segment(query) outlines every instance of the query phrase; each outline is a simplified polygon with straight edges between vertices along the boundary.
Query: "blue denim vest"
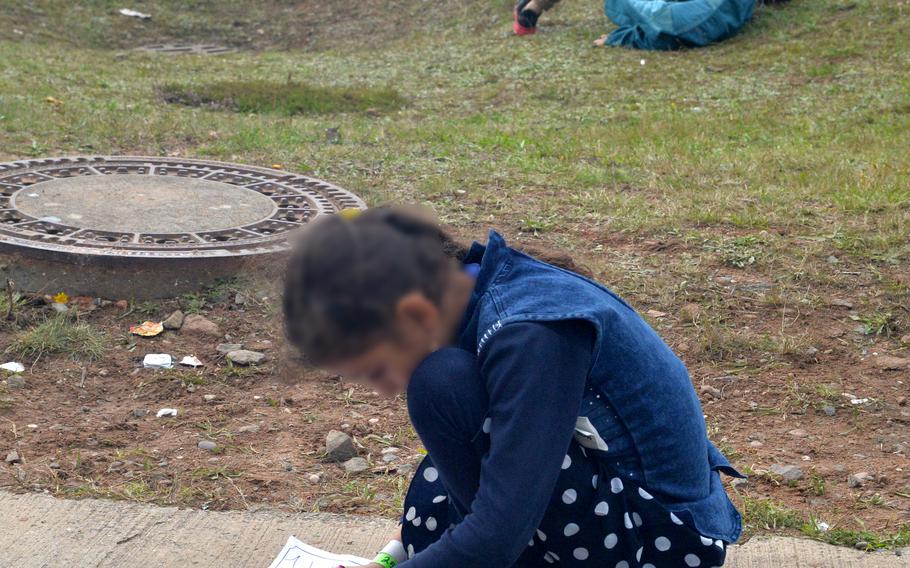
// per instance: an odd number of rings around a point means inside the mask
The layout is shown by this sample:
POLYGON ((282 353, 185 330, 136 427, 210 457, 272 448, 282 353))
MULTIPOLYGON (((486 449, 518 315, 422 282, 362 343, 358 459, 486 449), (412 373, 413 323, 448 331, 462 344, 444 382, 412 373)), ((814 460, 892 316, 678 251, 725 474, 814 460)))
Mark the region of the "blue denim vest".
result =
POLYGON ((729 499, 717 472, 740 476, 708 439, 702 409, 684 364, 638 314, 612 291, 577 274, 546 264, 508 247, 500 234, 491 231, 487 247, 474 243, 466 261, 480 263, 474 294, 467 311, 460 347, 480 354, 489 340, 504 326, 512 322, 582 320, 592 324, 596 338, 588 385, 605 398, 630 435, 638 457, 639 482, 669 510, 708 537, 735 543, 741 532, 741 517, 729 499))

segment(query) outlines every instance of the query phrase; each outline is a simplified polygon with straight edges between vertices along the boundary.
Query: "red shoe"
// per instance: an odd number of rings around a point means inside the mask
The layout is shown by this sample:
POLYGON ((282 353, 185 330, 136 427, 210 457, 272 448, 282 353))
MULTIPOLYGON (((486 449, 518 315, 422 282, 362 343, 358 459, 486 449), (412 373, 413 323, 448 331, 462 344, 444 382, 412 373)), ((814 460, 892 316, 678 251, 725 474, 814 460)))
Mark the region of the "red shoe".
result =
POLYGON ((528 4, 530 0, 520 0, 513 12, 514 18, 513 29, 515 34, 519 36, 534 35, 537 30, 536 26, 539 15, 535 12, 530 10, 524 10, 524 6, 528 4))

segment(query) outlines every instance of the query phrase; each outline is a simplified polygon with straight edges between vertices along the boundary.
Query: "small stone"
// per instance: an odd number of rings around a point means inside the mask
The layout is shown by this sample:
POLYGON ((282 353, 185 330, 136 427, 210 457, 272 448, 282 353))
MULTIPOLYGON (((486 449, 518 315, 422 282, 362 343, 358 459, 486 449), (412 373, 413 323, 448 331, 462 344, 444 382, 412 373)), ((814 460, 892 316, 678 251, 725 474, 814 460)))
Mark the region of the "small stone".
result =
POLYGON ((61 466, 60 465, 57 461, 52 461, 48 464, 48 468, 54 470, 59 470, 61 466))
POLYGON ((709 385, 705 385, 701 387, 701 392, 710 396, 715 399, 719 399, 723 396, 721 390, 709 385))
POLYGON ((328 433, 326 440, 326 456, 329 461, 338 462, 344 462, 351 459, 357 455, 357 450, 351 437, 346 433, 333 430, 328 433))
POLYGON ((388 463, 390 463, 398 460, 398 456, 397 455, 392 453, 387 453, 389 454, 383 454, 382 457, 383 462, 388 463))
POLYGON ((379 423, 381 419, 377 418, 372 418, 368 420, 368 423, 374 425, 379 423))
POLYGON ((873 476, 867 472, 859 472, 848 477, 848 487, 853 488, 861 488, 867 483, 873 480, 873 476))
POLYGON ((369 465, 366 459, 359 457, 355 457, 346 461, 343 465, 345 472, 350 475, 361 473, 369 469, 369 465))
POLYGON ((289 473, 294 471, 294 467, 292 463, 287 461, 283 461, 282 463, 284 471, 289 473))
POLYGON ((869 545, 867 541, 859 540, 861 541, 857 541, 854 545, 854 548, 858 550, 864 550, 868 549, 869 545))
POLYGON ((764 444, 762 442, 755 440, 754 440, 749 443, 750 447, 757 448, 763 447, 764 444))
POLYGON ((401 464, 396 467, 397 473, 403 475, 408 475, 412 474, 414 470, 414 466, 411 464, 401 464))
POLYGON ((396 454, 400 451, 399 448, 393 447, 386 447, 381 450, 381 454, 385 455, 386 454, 396 454))
POLYGON ((222 354, 226 355, 231 352, 241 350, 243 349, 243 345, 234 343, 222 343, 217 346, 217 351, 222 354))
POLYGON ((312 484, 316 484, 320 483, 321 479, 321 476, 317 474, 310 474, 307 478, 308 482, 312 484))
POLYGON ((822 409, 825 414, 830 417, 832 417, 836 415, 836 409, 834 406, 830 405, 825 405, 822 409))
POLYGON ((256 424, 251 424, 238 428, 237 433, 258 433, 261 429, 260 425, 256 424))
POLYGON ((228 360, 235 364, 244 366, 258 364, 265 358, 265 354, 247 350, 237 350, 227 353, 228 360))
POLYGON ((701 311, 700 305, 693 303, 687 303, 680 308, 679 315, 679 319, 684 323, 694 323, 698 321, 701 311))
POLYGON ((179 330, 182 326, 184 322, 185 317, 184 313, 180 310, 176 310, 167 317, 162 323, 163 327, 168 330, 179 330))
POLYGON ((905 370, 910 369, 910 359, 883 355, 875 358, 875 366, 881 369, 892 371, 905 370))
POLYGON ((910 334, 908 334, 901 337, 900 342, 905 345, 910 345, 910 334))
POLYGON ((900 406, 907 406, 908 402, 908 398, 905 396, 901 396, 897 398, 897 404, 900 406))
POLYGON ((851 301, 843 299, 834 298, 830 301, 830 305, 838 307, 842 307, 848 309, 853 309, 853 304, 851 301))
POLYGON ((19 454, 16 450, 12 450, 6 455, 5 462, 10 465, 14 464, 18 464, 22 461, 19 454))
POLYGON ((247 297, 242 293, 238 292, 235 296, 234 301, 235 305, 243 306, 248 302, 247 297))
POLYGON ((213 441, 203 440, 198 443, 198 448, 209 451, 213 451, 217 448, 217 444, 213 441))
POLYGON ((25 377, 21 375, 12 375, 7 378, 7 387, 14 389, 21 389, 25 388, 27 383, 25 377))
POLYGON ((795 429, 790 431, 789 430, 788 434, 794 437, 799 438, 805 438, 809 436, 808 432, 802 429, 795 429))
POLYGON ((736 478, 734 478, 731 482, 731 486, 735 488, 740 488, 747 487, 749 483, 748 479, 736 478))
POLYGON ((204 401, 210 403, 214 402, 217 398, 216 395, 212 394, 207 394, 203 396, 204 401))
POLYGON ((804 474, 800 467, 792 465, 773 464, 770 469, 774 474, 780 475, 786 483, 797 481, 803 478, 804 474))
POLYGON ((145 409, 132 409, 131 413, 133 417, 138 419, 142 418, 146 416, 147 412, 145 409))
POLYGON ((185 316, 180 332, 188 334, 215 337, 221 337, 221 332, 217 324, 200 315, 194 314, 185 316))
POLYGON ((817 348, 813 347, 809 347, 809 348, 805 350, 804 355, 808 357, 813 357, 817 355, 819 351, 817 348))

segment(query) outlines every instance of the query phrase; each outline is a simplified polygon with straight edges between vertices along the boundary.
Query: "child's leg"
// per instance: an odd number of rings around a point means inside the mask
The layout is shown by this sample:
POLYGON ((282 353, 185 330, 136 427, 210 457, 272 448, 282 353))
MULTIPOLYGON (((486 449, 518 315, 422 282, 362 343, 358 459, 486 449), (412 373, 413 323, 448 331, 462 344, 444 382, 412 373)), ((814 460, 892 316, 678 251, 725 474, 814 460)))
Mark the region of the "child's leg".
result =
POLYGON ((466 514, 478 489, 480 473, 480 462, 484 452, 486 440, 480 440, 489 404, 486 390, 478 371, 475 356, 463 350, 446 347, 430 355, 416 370, 409 384, 407 395, 408 409, 412 423, 432 459, 439 476, 460 514, 466 514))

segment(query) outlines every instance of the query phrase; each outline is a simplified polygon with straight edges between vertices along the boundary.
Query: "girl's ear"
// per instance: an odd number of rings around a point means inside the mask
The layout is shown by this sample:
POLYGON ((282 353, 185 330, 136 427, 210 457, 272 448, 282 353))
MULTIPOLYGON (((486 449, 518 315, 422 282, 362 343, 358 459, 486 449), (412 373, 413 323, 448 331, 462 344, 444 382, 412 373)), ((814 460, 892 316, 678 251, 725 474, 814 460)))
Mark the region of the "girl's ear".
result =
POLYGON ((413 329, 426 334, 430 337, 434 337, 440 318, 439 308, 420 292, 412 292, 399 299, 396 308, 396 320, 399 327, 409 330, 413 329))

